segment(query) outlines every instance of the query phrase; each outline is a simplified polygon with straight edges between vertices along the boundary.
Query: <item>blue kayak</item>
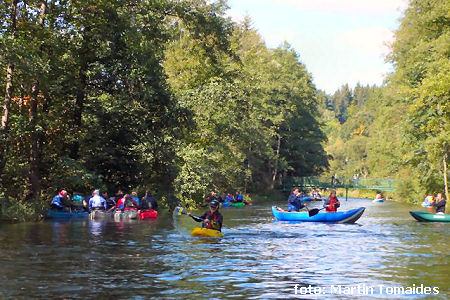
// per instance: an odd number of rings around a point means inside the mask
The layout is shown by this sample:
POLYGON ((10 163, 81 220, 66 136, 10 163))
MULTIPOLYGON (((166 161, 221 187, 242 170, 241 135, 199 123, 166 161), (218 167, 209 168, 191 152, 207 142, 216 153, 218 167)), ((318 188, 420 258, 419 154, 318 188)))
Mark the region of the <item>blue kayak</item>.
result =
POLYGON ((362 215, 366 207, 362 207, 345 211, 337 212, 333 213, 321 212, 311 217, 309 216, 308 212, 290 212, 282 210, 280 211, 278 207, 274 206, 272 208, 272 212, 275 218, 279 221, 290 221, 313 222, 341 223, 355 223, 362 215))
POLYGON ((84 211, 63 211, 51 210, 51 209, 47 211, 46 219, 72 219, 77 218, 75 219, 83 218, 87 218, 89 215, 89 213, 84 211))

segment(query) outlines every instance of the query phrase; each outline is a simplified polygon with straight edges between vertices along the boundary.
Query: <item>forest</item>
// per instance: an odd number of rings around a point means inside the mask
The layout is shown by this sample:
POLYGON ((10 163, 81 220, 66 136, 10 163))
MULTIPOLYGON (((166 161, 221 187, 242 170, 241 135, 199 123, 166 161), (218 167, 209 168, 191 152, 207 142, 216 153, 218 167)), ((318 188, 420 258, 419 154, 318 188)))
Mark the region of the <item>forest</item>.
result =
POLYGON ((0 134, 0 196, 3 214, 31 218, 48 205, 50 197, 63 187, 73 192, 91 193, 92 189, 153 191, 171 208, 179 202, 193 207, 211 190, 240 190, 262 194, 277 188, 287 176, 327 176, 396 178, 395 200, 412 202, 422 198, 424 193, 444 190, 450 135, 450 3, 446 1, 411 1, 401 21, 388 59, 395 68, 382 86, 344 85, 331 96, 317 89, 299 53, 286 42, 275 49, 268 48, 248 17, 238 24, 226 15, 227 1, 186 0, 130 1, 122 0, 32 1, 0 1, 0 98, 2 102, 0 134))

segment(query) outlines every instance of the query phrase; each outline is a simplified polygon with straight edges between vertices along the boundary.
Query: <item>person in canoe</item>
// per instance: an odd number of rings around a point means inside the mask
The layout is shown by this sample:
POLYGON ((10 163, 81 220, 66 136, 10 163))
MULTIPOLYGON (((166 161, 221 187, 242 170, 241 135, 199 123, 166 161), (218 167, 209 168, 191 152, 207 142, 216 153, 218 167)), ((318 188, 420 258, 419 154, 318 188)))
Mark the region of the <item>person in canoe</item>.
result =
POLYGON ((133 191, 132 190, 131 196, 133 200, 137 203, 138 207, 140 207, 141 203, 141 202, 138 196, 137 192, 133 191))
POLYGON ((235 202, 242 202, 244 201, 244 197, 242 193, 240 191, 236 191, 235 198, 235 202))
POLYGON ((205 206, 207 205, 214 200, 219 201, 217 202, 222 202, 220 198, 215 191, 211 191, 209 195, 205 197, 204 202, 205 206))
POLYGON ((126 194, 124 197, 124 210, 138 210, 139 206, 139 205, 133 198, 130 194, 126 194))
POLYGON ((442 193, 438 193, 436 197, 435 202, 433 205, 435 207, 436 211, 436 213, 445 213, 446 199, 444 198, 442 193))
POLYGON ((76 192, 74 192, 71 201, 71 207, 79 211, 88 211, 87 203, 84 196, 80 193, 76 192))
POLYGON ((131 196, 130 194, 126 194, 118 200, 115 207, 116 211, 120 210, 122 211, 134 209, 136 210, 140 207, 138 205, 131 196))
MULTIPOLYGON (((123 211, 125 207, 125 196, 123 195, 119 198, 118 199, 114 208, 116 211, 121 210, 123 211)), ((111 208, 110 210, 112 210, 111 208)))
POLYGON ((227 203, 231 203, 235 201, 234 196, 230 193, 228 193, 225 198, 225 201, 223 202, 227 203))
POLYGON ((64 189, 62 189, 58 194, 53 197, 50 205, 53 210, 63 211, 64 210, 67 208, 70 208, 69 198, 70 198, 66 190, 64 189))
POLYGON ((318 201, 316 200, 321 200, 322 198, 318 190, 319 189, 314 188, 311 194, 311 197, 314 199, 312 200, 318 201))
POLYGON ((252 200, 250 195, 248 194, 244 194, 244 203, 247 205, 252 205, 252 200))
POLYGON ((115 197, 109 197, 109 193, 106 191, 102 193, 102 197, 106 200, 107 208, 108 211, 112 210, 115 206, 116 204, 115 197))
POLYGON ((93 193, 91 198, 89 200, 89 211, 100 210, 107 210, 107 205, 106 200, 102 197, 100 196, 100 192, 97 188, 93 193))
MULTIPOLYGON (((124 207, 123 202, 124 204, 124 194, 122 190, 120 188, 115 195, 116 196, 111 197, 111 199, 110 203, 114 202, 114 205, 110 207, 109 206, 108 212, 116 210, 122 210, 124 207)), ((107 201, 108 207, 109 205, 107 201)))
POLYGON ((144 209, 142 210, 148 209, 158 210, 158 205, 156 200, 149 191, 146 191, 145 196, 142 198, 141 203, 140 209, 144 209))
POLYGON ((125 194, 124 193, 121 189, 119 189, 116 194, 115 196, 115 200, 116 202, 120 199, 124 197, 125 194))
POLYGON ((323 207, 325 208, 326 212, 337 212, 337 207, 338 209, 340 207, 340 203, 337 197, 336 196, 336 191, 332 190, 327 200, 325 200, 323 207))
POLYGON ((433 194, 427 194, 423 201, 422 206, 426 208, 431 212, 433 211, 433 207, 435 203, 435 199, 433 194))
POLYGON ((294 188, 292 192, 288 198, 288 212, 295 211, 297 212, 306 207, 306 206, 302 201, 302 194, 299 189, 298 187, 294 188))
MULTIPOLYGON (((212 200, 209 204, 209 210, 206 212, 201 216, 199 218, 198 222, 202 221, 202 227, 204 228, 216 230, 221 231, 223 221, 223 217, 221 213, 218 211, 219 207, 219 201, 215 200, 212 200)), ((191 213, 188 213, 189 216, 191 216, 191 213)))

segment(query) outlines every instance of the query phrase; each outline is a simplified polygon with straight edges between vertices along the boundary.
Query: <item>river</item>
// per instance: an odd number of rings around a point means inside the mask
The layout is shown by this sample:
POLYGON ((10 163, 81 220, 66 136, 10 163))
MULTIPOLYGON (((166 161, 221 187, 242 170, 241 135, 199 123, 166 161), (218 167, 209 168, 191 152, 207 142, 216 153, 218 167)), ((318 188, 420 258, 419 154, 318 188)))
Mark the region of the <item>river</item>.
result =
POLYGON ((342 200, 341 210, 363 206, 367 209, 357 224, 334 224, 274 222, 270 208, 273 203, 256 204, 252 207, 223 209, 225 238, 219 239, 190 238, 189 231, 196 224, 185 215, 173 219, 171 214, 162 212, 157 220, 132 221, 48 221, 36 223, 0 224, 0 299, 148 299, 152 297, 166 299, 221 299, 225 298, 248 299, 302 298, 309 299, 365 299, 369 298, 388 299, 450 299, 450 223, 418 223, 407 212, 414 208, 408 205, 391 202, 376 204, 364 199, 342 200), (424 290, 435 294, 424 295, 424 290), (413 291, 415 295, 405 295, 413 291), (314 295, 301 293, 319 293, 314 295))

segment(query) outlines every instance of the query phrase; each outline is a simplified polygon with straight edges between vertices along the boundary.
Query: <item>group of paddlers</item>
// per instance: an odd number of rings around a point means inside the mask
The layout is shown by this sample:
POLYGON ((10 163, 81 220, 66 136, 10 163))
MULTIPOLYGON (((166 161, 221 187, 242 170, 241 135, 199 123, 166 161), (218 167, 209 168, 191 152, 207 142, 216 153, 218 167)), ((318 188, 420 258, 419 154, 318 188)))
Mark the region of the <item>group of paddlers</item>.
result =
POLYGON ((74 210, 78 210, 91 212, 97 210, 107 211, 120 210, 122 211, 132 209, 138 209, 142 210, 151 209, 157 210, 158 206, 157 201, 148 190, 143 197, 138 197, 137 192, 131 192, 131 194, 126 194, 121 190, 118 191, 115 196, 110 197, 107 191, 101 192, 97 189, 93 191, 91 197, 86 197, 79 193, 76 193, 71 197, 65 189, 62 189, 53 197, 50 205, 53 210, 61 211, 74 210))
POLYGON ((249 195, 248 194, 244 194, 239 191, 237 191, 234 195, 231 193, 224 193, 221 195, 214 191, 211 191, 204 199, 204 204, 208 205, 211 201, 215 200, 219 203, 243 203, 246 205, 251 205, 252 201, 249 195))
MULTIPOLYGON (((288 210, 289 212, 293 211, 297 212, 303 209, 307 209, 307 203, 312 199, 307 194, 303 192, 297 187, 295 187, 289 196, 288 201, 288 210)), ((337 212, 337 210, 340 206, 340 203, 336 195, 336 191, 332 190, 328 198, 324 199, 324 203, 323 206, 327 212, 337 212)), ((321 197, 317 190, 314 190, 312 194, 314 199, 321 199, 321 197)))

